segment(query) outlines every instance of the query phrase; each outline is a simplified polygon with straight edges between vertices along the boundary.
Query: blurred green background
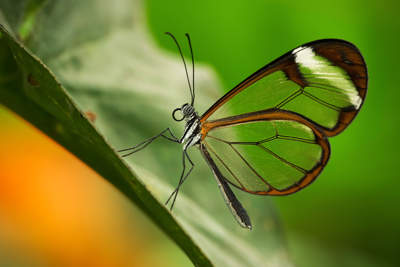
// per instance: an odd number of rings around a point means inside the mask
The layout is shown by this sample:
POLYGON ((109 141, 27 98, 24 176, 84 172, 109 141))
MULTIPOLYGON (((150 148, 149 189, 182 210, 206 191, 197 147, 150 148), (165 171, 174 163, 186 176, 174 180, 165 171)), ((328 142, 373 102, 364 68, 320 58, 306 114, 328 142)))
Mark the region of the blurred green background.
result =
MULTIPOLYGON (((154 38, 160 46, 175 53, 177 48, 163 33, 170 30, 183 42, 185 31, 191 34, 196 61, 213 65, 227 91, 260 67, 293 48, 306 42, 323 38, 341 38, 354 43, 361 51, 367 63, 369 74, 369 88, 364 106, 350 127, 340 135, 331 139, 332 153, 330 161, 322 174, 312 186, 294 195, 274 199, 279 209, 285 230, 292 260, 299 266, 399 266, 397 242, 400 237, 399 192, 400 176, 397 172, 397 156, 400 146, 396 141, 399 121, 397 107, 400 91, 396 86, 400 84, 398 47, 400 23, 398 12, 400 5, 398 1, 274 1, 210 1, 172 1, 150 0, 146 3, 148 25, 154 38)), ((11 219, 1 221, 0 241, 3 262, 10 261, 10 265, 17 266, 19 258, 9 251, 30 251, 29 261, 45 253, 61 254, 46 246, 46 241, 34 242, 39 252, 30 250, 36 232, 30 231, 31 235, 19 237, 15 221, 26 222, 20 226, 29 229, 40 214, 27 209, 27 204, 35 198, 31 194, 46 195, 51 189, 16 193, 21 184, 12 185, 12 175, 23 185, 25 175, 32 175, 35 165, 41 177, 47 166, 54 166, 45 172, 54 179, 55 173, 61 173, 55 167, 71 169, 78 162, 62 149, 22 122, 6 109, 0 109, 0 142, 1 148, 0 178, 2 182, 1 212, 4 216, 12 214, 11 219), (27 173, 14 171, 21 165, 26 166, 27 173), (18 240, 17 245, 10 246, 9 240, 18 240), (32 164, 32 158, 40 161, 32 164), (22 204, 16 207, 17 199, 22 204)), ((76 216, 85 214, 95 206, 102 205, 97 214, 90 214, 104 223, 100 231, 104 234, 104 247, 98 247, 95 236, 83 236, 81 243, 92 245, 76 247, 76 261, 65 261, 65 266, 76 266, 82 257, 93 254, 95 261, 90 263, 99 266, 186 266, 191 264, 185 257, 169 240, 112 188, 93 173, 89 184, 81 185, 80 177, 88 177, 87 172, 79 176, 78 173, 64 178, 73 189, 86 186, 100 188, 96 196, 90 196, 66 190, 65 194, 73 192, 75 199, 94 199, 92 205, 73 212, 76 216), (120 239, 105 230, 111 225, 118 229, 136 229, 133 233, 119 232, 120 239), (135 226, 122 225, 128 217, 138 222, 135 226), (123 245, 110 251, 107 242, 123 245), (115 202, 97 203, 99 199, 115 198, 115 202)), ((66 230, 47 227, 50 235, 56 235, 63 244, 68 244, 68 234, 60 235, 66 230)), ((70 220, 70 217, 62 217, 71 207, 65 199, 60 201, 64 208, 57 217, 48 220, 49 226, 53 220, 70 220)), ((78 233, 86 230, 72 227, 70 231, 78 233)), ((48 199, 41 199, 35 207, 45 204, 48 199)), ((202 94, 202 88, 197 88, 197 94, 202 94)), ((54 265, 50 259, 49 266, 54 265)))
MULTIPOLYGON (((185 32, 191 33, 196 60, 213 64, 227 91, 260 67, 293 48, 306 42, 323 38, 340 38, 354 43, 361 51, 367 63, 369 75, 369 88, 364 106, 350 127, 340 135, 331 139, 332 151, 330 162, 315 183, 308 188, 294 195, 275 198, 286 230, 290 249, 294 260, 301 266, 322 266, 320 261, 325 261, 324 266, 398 266, 398 242, 400 238, 399 188, 400 176, 397 170, 400 146, 397 142, 399 123, 398 101, 400 97, 399 83, 400 71, 398 48, 400 37, 399 1, 363 1, 359 0, 317 1, 211 1, 180 1, 166 2, 150 0, 148 4, 149 24, 154 36, 162 47, 175 51, 174 44, 161 33, 168 31, 181 35, 185 32)), ((197 88, 200 95, 201 88, 197 88)))

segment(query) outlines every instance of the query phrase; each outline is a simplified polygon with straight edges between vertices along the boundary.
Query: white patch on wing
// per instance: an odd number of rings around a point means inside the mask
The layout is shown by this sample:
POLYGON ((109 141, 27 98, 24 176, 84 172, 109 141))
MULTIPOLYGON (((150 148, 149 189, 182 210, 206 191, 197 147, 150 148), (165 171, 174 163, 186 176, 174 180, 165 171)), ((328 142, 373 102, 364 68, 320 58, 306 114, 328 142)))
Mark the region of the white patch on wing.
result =
POLYGON ((295 54, 302 50, 306 48, 307 47, 303 47, 301 46, 297 48, 292 51, 292 54, 295 54))
POLYGON ((300 50, 295 54, 295 59, 297 63, 312 70, 319 70, 321 66, 321 64, 316 57, 315 53, 313 52, 312 48, 308 47, 300 50))
MULTIPOLYGON (((356 88, 345 71, 341 68, 337 66, 332 65, 328 60, 320 56, 316 55, 311 47, 299 47, 292 51, 295 57, 295 61, 302 67, 309 69, 312 75, 316 75, 312 78, 318 78, 323 79, 326 84, 338 89, 338 93, 339 92, 348 99, 348 102, 353 105, 356 109, 360 108, 362 102, 362 98, 360 97, 356 88)), ((306 80, 310 82, 310 87, 312 87, 313 80, 306 78, 306 80)))

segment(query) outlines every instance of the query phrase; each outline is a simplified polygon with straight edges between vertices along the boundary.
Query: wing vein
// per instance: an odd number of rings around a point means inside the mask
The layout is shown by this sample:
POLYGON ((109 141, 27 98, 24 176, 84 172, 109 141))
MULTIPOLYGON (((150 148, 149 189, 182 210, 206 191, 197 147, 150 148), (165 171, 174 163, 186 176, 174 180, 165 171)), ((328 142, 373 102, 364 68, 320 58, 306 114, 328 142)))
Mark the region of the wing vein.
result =
POLYGON ((347 89, 341 88, 334 86, 326 84, 321 83, 311 82, 308 87, 316 88, 328 91, 333 93, 342 94, 345 96, 347 96, 343 93, 352 93, 356 90, 351 89, 347 89))
POLYGON ((316 141, 314 140, 308 139, 297 137, 292 136, 278 135, 277 138, 280 139, 293 141, 297 141, 311 144, 316 144, 316 141))
POLYGON ((235 179, 239 184, 240 185, 242 190, 245 190, 245 188, 238 178, 236 176, 226 164, 218 155, 205 141, 204 143, 207 147, 216 157, 220 162, 235 179))
POLYGON ((265 151, 269 153, 276 158, 289 166, 305 174, 307 174, 307 170, 304 169, 299 166, 296 165, 292 163, 281 157, 269 149, 261 145, 256 145, 261 148, 265 151))
POLYGON ((239 151, 237 151, 231 143, 230 145, 231 147, 235 152, 244 162, 258 178, 270 188, 268 189, 275 189, 275 187, 274 187, 270 184, 255 170, 247 161, 241 154, 239 151))
POLYGON ((280 108, 288 103, 301 94, 302 94, 303 90, 303 88, 302 88, 298 90, 293 93, 285 99, 279 103, 279 104, 274 107, 276 108, 280 108))
POLYGON ((308 97, 318 103, 325 106, 330 109, 340 112, 341 110, 341 108, 331 104, 305 91, 303 92, 304 96, 308 97))
POLYGON ((278 138, 278 135, 276 135, 271 137, 270 137, 266 139, 264 139, 260 141, 259 141, 254 145, 257 145, 261 143, 266 143, 274 140, 278 138))
POLYGON ((252 145, 256 145, 260 142, 233 142, 227 141, 217 137, 209 135, 206 136, 216 140, 220 141, 227 144, 237 144, 252 145))

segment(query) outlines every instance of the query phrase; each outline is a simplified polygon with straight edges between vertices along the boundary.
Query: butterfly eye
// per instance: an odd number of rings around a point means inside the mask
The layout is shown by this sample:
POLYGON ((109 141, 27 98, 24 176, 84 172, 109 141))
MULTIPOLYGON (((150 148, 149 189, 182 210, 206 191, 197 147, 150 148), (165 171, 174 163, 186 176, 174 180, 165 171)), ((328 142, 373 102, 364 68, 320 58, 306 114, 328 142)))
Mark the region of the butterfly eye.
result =
POLYGON ((172 116, 175 121, 182 121, 185 117, 183 113, 182 108, 177 108, 172 112, 172 116), (181 118, 177 118, 176 116, 176 112, 178 111, 181 111, 182 115, 182 116, 181 118))
POLYGON ((193 114, 194 110, 193 106, 190 105, 186 103, 187 104, 184 104, 181 108, 182 112, 184 116, 185 117, 189 117, 193 114))

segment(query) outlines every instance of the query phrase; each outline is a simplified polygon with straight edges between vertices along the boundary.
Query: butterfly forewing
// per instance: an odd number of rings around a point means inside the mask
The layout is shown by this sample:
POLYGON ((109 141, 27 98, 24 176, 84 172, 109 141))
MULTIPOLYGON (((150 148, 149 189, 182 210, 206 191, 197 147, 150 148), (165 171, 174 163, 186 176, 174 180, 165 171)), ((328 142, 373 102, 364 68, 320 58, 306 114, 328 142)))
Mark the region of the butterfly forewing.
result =
POLYGON ((329 155, 329 144, 320 129, 309 122, 303 117, 293 112, 270 110, 268 111, 250 113, 245 116, 234 116, 211 122, 204 122, 203 127, 203 137, 202 141, 222 174, 230 183, 242 190, 256 194, 263 194, 280 195, 293 193, 306 186, 314 180, 327 162, 329 155))
POLYGON ((216 120, 232 116, 274 108, 284 110, 293 111, 306 117, 321 128, 328 137, 337 134, 347 127, 360 108, 365 97, 367 84, 367 71, 363 58, 355 46, 345 41, 333 39, 312 42, 299 47, 291 51, 259 70, 226 94, 211 107, 201 118, 202 122, 216 120))

